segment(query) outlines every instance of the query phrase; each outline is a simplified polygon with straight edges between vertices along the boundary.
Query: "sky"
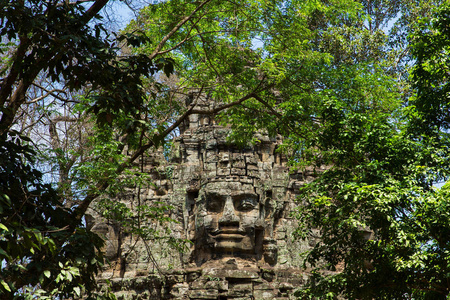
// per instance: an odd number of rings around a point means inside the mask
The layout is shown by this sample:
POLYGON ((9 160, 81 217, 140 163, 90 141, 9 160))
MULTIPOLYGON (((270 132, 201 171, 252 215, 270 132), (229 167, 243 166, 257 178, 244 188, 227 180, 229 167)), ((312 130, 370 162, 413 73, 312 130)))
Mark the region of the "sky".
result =
MULTIPOLYGON (((114 20, 115 24, 112 25, 116 27, 111 28, 111 29, 116 30, 123 29, 134 17, 134 13, 125 3, 121 1, 115 0, 116 1, 111 1, 111 5, 109 5, 104 9, 103 14, 108 14, 110 18, 114 20)), ((141 1, 135 1, 138 3, 141 1)))

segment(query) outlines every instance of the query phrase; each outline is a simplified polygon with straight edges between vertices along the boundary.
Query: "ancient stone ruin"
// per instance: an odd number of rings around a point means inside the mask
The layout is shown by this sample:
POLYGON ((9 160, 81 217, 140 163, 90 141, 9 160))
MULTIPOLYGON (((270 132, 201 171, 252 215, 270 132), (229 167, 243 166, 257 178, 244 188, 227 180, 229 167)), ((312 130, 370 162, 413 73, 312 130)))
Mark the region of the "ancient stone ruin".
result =
POLYGON ((300 186, 312 178, 308 172, 290 174, 283 156, 275 150, 282 140, 262 135, 257 136, 259 142, 244 148, 231 144, 227 139, 230 129, 217 125, 208 115, 192 115, 180 128, 180 135, 174 142, 169 159, 162 151, 141 158, 137 166, 149 178, 147 187, 130 187, 121 192, 115 201, 119 201, 132 210, 143 205, 153 206, 170 205, 164 212, 165 216, 176 221, 159 223, 143 218, 139 221, 140 226, 156 234, 146 239, 141 239, 109 220, 100 218, 94 206, 91 212, 92 218, 88 226, 106 238, 105 253, 110 262, 99 276, 100 285, 108 278, 112 289, 119 299, 294 299, 293 292, 309 278, 302 266, 301 254, 310 247, 309 243, 293 238, 292 232, 298 227, 291 213, 296 206, 295 199, 300 186), (189 240, 184 252, 170 247, 170 239, 189 240))

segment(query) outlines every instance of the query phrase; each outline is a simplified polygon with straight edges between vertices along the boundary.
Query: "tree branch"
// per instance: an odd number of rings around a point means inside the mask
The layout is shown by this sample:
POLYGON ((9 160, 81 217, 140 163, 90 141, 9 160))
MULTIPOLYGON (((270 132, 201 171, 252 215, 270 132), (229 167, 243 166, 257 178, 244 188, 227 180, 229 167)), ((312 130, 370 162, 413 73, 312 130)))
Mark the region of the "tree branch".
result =
POLYGON ((16 81, 20 71, 20 65, 24 57, 29 46, 29 38, 25 36, 20 36, 20 43, 17 49, 14 54, 14 61, 12 65, 9 73, 5 80, 3 79, 0 89, 0 107, 4 107, 7 100, 10 96, 12 92, 13 86, 16 81))
POLYGON ((253 98, 257 99, 256 98, 257 95, 253 92, 233 102, 222 105, 210 110, 202 110, 200 109, 196 110, 192 110, 192 112, 190 113, 196 114, 209 115, 213 115, 219 113, 219 112, 234 106, 236 106, 240 104, 246 100, 253 98))
POLYGON ((50 95, 53 96, 53 97, 65 102, 65 99, 53 93, 57 92, 61 93, 65 93, 65 89, 58 89, 48 90, 45 88, 35 83, 33 83, 31 84, 43 90, 47 93, 43 95, 25 103, 26 104, 30 104, 35 103, 39 101, 44 99, 50 95))
POLYGON ((56 4, 56 7, 60 7, 68 4, 69 5, 74 5, 82 3, 92 2, 96 0, 77 0, 77 1, 65 3, 60 3, 56 4))
POLYGON ((75 118, 67 116, 59 116, 52 118, 51 121, 56 123, 59 122, 76 122, 80 119, 79 118, 75 118))
POLYGON ((207 4, 213 0, 207 0, 203 2, 202 2, 190 15, 185 17, 180 21, 178 23, 161 41, 156 47, 155 49, 149 57, 151 60, 155 57, 160 54, 159 52, 172 35, 174 34, 188 21, 203 7, 207 4))
POLYGON ((84 23, 83 25, 87 24, 96 14, 98 14, 109 1, 110 0, 96 0, 92 5, 86 12, 82 17, 82 23, 84 23))

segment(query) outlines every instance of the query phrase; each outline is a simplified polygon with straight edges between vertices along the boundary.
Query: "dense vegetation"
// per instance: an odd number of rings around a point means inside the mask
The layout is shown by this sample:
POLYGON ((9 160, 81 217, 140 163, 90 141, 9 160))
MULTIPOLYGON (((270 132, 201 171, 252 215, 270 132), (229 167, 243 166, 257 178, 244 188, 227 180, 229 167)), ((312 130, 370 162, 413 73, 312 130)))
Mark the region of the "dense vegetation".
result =
MULTIPOLYGON (((313 183, 303 187, 296 214, 301 224, 297 238, 309 238, 311 228, 320 228, 321 237, 311 252, 305 255, 305 264, 315 268, 309 285, 297 292, 300 298, 399 299, 446 299, 449 292, 450 191, 447 185, 436 189, 436 184, 445 182, 449 175, 448 53, 450 44, 450 7, 445 1, 365 0, 251 1, 236 2, 221 0, 189 1, 175 0, 153 3, 143 8, 122 33, 111 33, 106 30, 99 15, 109 0, 78 1, 2 0, 0 4, 1 41, 0 86, 0 233, 0 298, 70 298, 87 292, 90 297, 114 297, 108 293, 96 294, 93 276, 103 262, 100 251, 102 240, 85 228, 84 217, 91 202, 102 195, 112 195, 121 188, 117 179, 139 156, 160 146, 176 131, 177 126, 201 104, 199 94, 207 94, 210 110, 201 113, 216 114, 221 121, 233 125, 233 139, 240 143, 251 142, 256 131, 265 130, 270 134, 282 134, 286 141, 281 149, 289 158, 292 168, 311 166, 329 166, 313 183), (323 269, 340 271, 333 275, 323 269)), ((123 217, 123 208, 108 204, 109 216, 123 217)))

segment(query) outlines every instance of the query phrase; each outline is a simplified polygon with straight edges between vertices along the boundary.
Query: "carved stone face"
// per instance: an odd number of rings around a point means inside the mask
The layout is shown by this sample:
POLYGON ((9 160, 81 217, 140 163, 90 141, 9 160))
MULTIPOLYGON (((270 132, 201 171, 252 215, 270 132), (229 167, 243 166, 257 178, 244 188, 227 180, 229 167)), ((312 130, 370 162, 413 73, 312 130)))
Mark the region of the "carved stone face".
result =
POLYGON ((253 255, 257 254, 259 245, 263 234, 263 224, 264 217, 259 195, 255 193, 253 186, 249 184, 245 184, 238 182, 225 182, 212 182, 205 185, 200 192, 200 203, 196 221, 196 230, 197 240, 205 243, 207 247, 212 248, 213 254, 220 255, 253 255))

